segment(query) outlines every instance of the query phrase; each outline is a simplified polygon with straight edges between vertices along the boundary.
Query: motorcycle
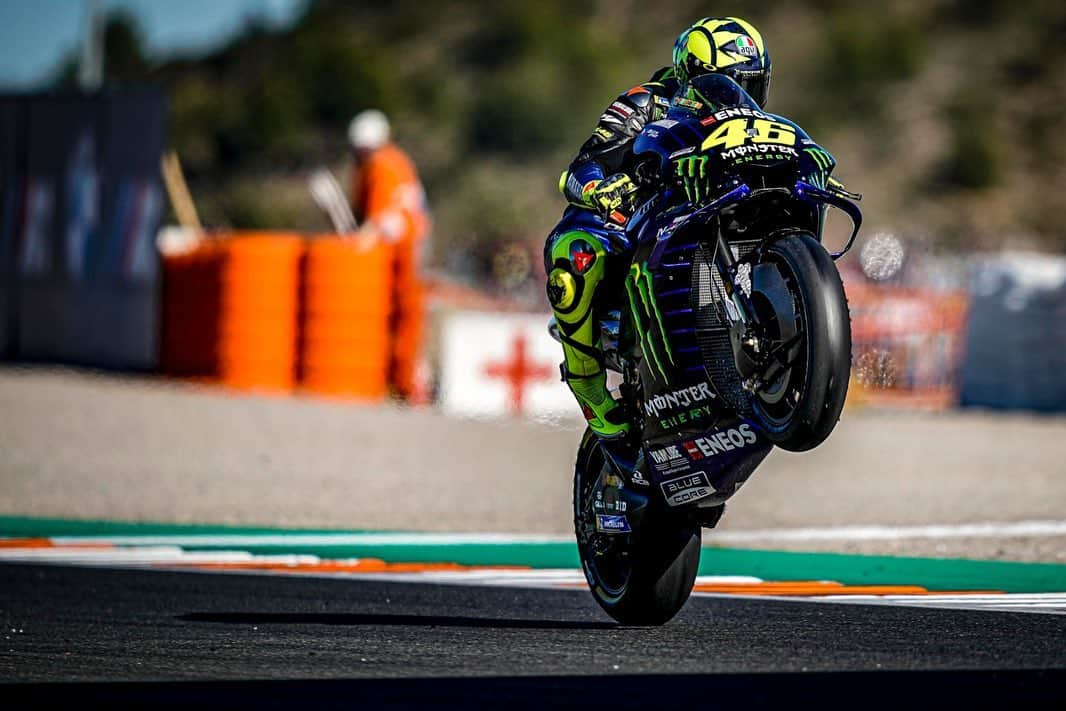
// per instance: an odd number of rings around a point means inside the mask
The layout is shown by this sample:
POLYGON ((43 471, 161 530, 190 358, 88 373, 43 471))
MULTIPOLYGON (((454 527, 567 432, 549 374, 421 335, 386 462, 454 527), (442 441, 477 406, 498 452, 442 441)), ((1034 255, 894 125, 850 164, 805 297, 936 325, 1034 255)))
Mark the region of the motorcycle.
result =
POLYGON ((647 124, 635 141, 633 176, 647 190, 623 224, 608 221, 596 235, 606 240, 624 240, 636 249, 618 297, 599 314, 605 365, 630 416, 633 444, 604 443, 587 429, 579 446, 574 475, 573 502, 575 533, 585 576, 595 599, 608 614, 623 624, 657 625, 669 621, 690 597, 699 565, 702 529, 716 526, 728 501, 775 447, 798 452, 818 447, 833 431, 845 402, 851 367, 850 318, 842 282, 834 262, 850 249, 861 227, 860 197, 829 177, 834 159, 793 121, 766 112, 730 78, 713 73, 695 80, 674 97, 665 119, 647 124), (829 253, 820 240, 829 207, 843 211, 852 221, 852 233, 841 251, 829 253))

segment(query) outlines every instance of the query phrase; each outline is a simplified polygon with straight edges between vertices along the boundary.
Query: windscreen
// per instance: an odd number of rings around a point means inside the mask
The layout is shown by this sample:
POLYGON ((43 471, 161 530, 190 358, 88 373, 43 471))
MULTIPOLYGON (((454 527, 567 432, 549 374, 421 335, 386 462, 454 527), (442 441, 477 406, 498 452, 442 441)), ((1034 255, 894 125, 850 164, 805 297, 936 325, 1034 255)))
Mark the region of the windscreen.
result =
POLYGON ((732 79, 722 74, 711 73, 694 78, 679 89, 673 100, 671 110, 678 110, 703 116, 711 114, 724 108, 743 107, 759 110, 759 105, 743 88, 732 79))

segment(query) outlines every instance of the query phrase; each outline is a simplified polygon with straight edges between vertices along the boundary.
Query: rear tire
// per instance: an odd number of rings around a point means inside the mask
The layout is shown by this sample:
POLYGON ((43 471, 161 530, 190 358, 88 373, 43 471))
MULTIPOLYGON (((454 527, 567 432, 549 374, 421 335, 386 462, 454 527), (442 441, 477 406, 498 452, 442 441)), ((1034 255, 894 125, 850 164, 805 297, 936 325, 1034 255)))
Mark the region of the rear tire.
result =
POLYGON ((594 599, 614 620, 626 625, 662 625, 674 617, 690 596, 699 565, 701 538, 700 526, 651 505, 631 534, 596 534, 591 504, 595 485, 607 465, 597 438, 587 430, 579 450, 574 479, 574 498, 575 532, 583 569, 594 599), (596 552, 591 540, 594 535, 610 535, 610 549, 606 552, 596 552))
POLYGON ((775 241, 766 248, 762 262, 775 264, 784 279, 791 295, 801 333, 800 341, 790 350, 791 365, 786 373, 788 393, 784 398, 777 394, 772 402, 756 393, 752 397, 753 410, 768 439, 780 448, 791 451, 806 451, 818 446, 829 436, 839 419, 846 398, 851 368, 851 340, 850 317, 841 278, 831 257, 820 243, 809 233, 795 233, 775 241))

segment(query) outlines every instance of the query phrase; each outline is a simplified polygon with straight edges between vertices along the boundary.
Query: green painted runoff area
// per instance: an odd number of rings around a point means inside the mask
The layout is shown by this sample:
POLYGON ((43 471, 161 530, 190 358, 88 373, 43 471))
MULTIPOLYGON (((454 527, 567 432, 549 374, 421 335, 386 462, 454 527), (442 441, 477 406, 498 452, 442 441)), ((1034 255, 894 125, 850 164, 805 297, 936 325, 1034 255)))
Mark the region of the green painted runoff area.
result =
MULTIPOLYGON (((452 562, 467 565, 524 565, 536 568, 575 568, 580 566, 575 543, 559 541, 439 542, 440 534, 421 534, 411 532, 257 528, 209 525, 189 525, 33 518, 0 516, 0 537, 231 536, 293 536, 293 543, 235 545, 225 542, 181 543, 189 551, 236 549, 262 555, 297 554, 313 555, 324 559, 379 558, 389 562, 452 562), (405 542, 373 542, 338 545, 300 544, 300 536, 377 536, 401 533, 405 542)), ((849 585, 917 585, 940 591, 985 590, 1017 593, 1066 592, 1066 565, 1062 564, 771 551, 767 550, 703 547, 699 574, 704 575, 746 575, 774 581, 829 580, 849 585)))

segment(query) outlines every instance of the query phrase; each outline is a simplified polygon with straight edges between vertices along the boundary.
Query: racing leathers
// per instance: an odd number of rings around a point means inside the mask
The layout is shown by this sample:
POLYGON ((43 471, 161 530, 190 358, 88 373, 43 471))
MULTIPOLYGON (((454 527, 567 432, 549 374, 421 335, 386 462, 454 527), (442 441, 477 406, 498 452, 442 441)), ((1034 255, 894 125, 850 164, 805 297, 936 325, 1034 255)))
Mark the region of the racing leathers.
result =
POLYGON ((621 292, 619 279, 628 268, 633 249, 620 230, 604 230, 605 220, 624 225, 636 187, 629 172, 633 166, 633 143, 646 124, 664 118, 678 86, 672 66, 657 71, 650 80, 626 91, 607 107, 593 131, 561 178, 559 187, 569 203, 562 218, 550 234, 545 244, 545 266, 547 277, 547 296, 557 323, 563 350, 562 376, 578 402, 592 432, 604 439, 622 438, 630 431, 627 417, 608 389, 600 338, 600 320, 621 292))

